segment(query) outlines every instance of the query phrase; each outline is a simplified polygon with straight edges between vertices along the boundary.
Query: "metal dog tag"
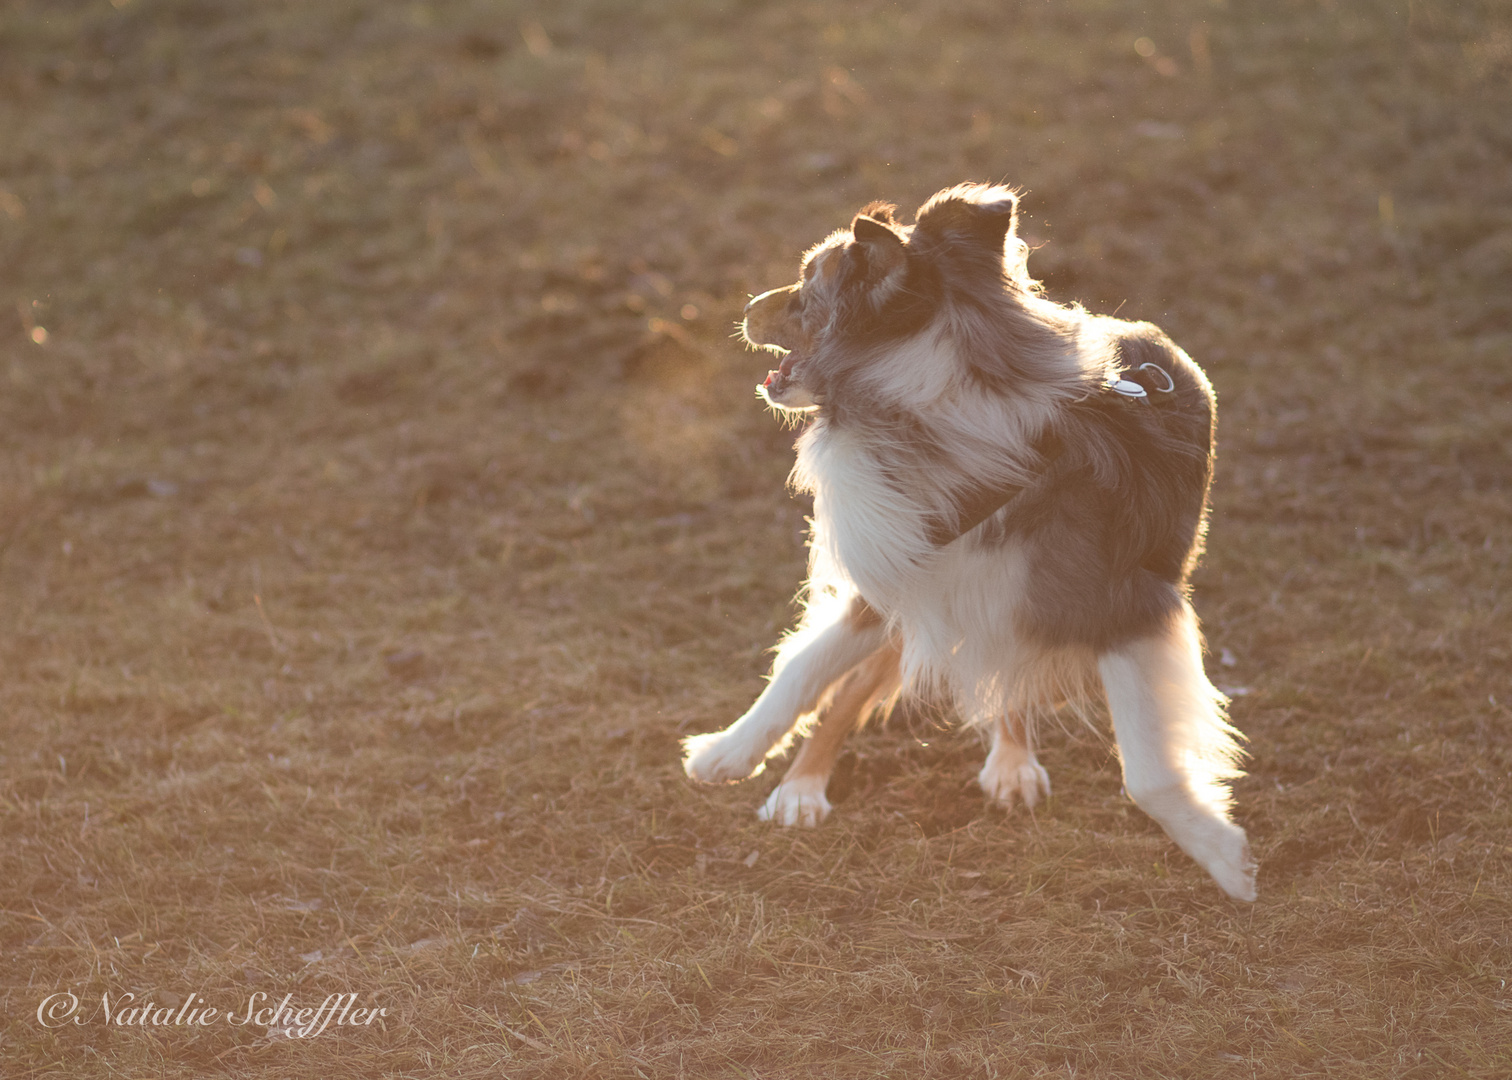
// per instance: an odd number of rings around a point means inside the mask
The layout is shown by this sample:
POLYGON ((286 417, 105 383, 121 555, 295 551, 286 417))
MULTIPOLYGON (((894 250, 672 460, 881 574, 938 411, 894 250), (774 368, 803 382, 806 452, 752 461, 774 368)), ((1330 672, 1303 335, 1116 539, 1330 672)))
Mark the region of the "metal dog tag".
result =
POLYGON ((1130 380, 1118 379, 1109 384, 1109 389, 1123 396, 1133 399, 1143 399, 1148 396, 1145 388, 1140 384, 1130 380))

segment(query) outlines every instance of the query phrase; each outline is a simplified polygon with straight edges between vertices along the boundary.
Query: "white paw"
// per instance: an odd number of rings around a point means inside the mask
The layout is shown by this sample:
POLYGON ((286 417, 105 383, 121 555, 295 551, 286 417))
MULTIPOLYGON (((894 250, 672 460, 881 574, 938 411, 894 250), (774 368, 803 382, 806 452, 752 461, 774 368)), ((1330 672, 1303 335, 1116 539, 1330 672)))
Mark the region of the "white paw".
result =
POLYGON ((758 773, 764 765, 764 755, 752 753, 748 746, 742 746, 741 740, 725 731, 691 736, 683 740, 684 756, 683 764, 686 774, 692 779, 708 783, 741 781, 758 773))
POLYGON ((1015 799, 1021 800, 1027 808, 1033 809, 1042 798, 1050 795, 1051 789, 1048 773, 1029 752, 1020 747, 1002 744, 993 748, 978 776, 979 785, 990 799, 1007 809, 1012 809, 1015 799))
POLYGON ((816 827, 830 814, 831 806, 824 794, 828 777, 800 777, 785 780, 774 790, 757 813, 761 820, 774 822, 785 827, 797 826, 816 827))
POLYGON ((1151 792, 1141 792, 1136 801, 1188 855, 1208 872, 1224 892, 1237 900, 1252 901, 1256 898, 1256 868, 1244 830, 1228 819, 1223 812, 1199 801, 1183 786, 1151 792))
POLYGON ((1251 855, 1246 835, 1242 827, 1226 821, 1214 823, 1215 827, 1210 835, 1203 838, 1205 842, 1188 851, 1210 874, 1218 885, 1232 898, 1253 903, 1257 896, 1256 879, 1257 867, 1251 855))

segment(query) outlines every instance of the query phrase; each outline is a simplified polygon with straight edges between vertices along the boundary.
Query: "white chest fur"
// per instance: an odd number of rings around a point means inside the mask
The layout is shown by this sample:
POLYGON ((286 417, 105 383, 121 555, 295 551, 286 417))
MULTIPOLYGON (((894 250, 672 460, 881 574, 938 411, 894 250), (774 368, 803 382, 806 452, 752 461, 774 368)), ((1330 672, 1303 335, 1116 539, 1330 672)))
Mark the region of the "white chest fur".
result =
POLYGON ((802 437, 793 476, 795 487, 812 493, 815 500, 812 577, 838 576, 853 586, 871 605, 889 616, 899 615, 908 595, 916 590, 937 556, 925 537, 926 503, 908 491, 899 478, 888 476, 882 463, 863 437, 820 421, 802 437))
POLYGON ((941 492, 937 484, 916 482, 933 478, 891 476, 865 436, 819 422, 800 441, 794 484, 816 496, 810 589, 858 593, 887 619, 902 640, 904 680, 918 692, 941 691, 955 702, 969 722, 1001 712, 1002 703, 1019 682, 1018 658, 1030 659, 1016 631, 1016 619, 1028 578, 1024 552, 1013 542, 983 550, 960 541, 938 548, 927 539, 927 521, 939 510, 941 492))

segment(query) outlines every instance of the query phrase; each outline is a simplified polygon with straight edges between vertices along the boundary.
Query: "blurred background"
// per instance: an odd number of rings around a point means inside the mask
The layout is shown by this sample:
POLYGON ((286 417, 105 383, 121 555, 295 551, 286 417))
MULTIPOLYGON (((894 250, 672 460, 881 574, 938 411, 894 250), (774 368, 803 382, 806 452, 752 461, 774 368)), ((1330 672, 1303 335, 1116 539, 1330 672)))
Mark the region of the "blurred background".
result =
POLYGON ((13 1076, 206 1070, 509 1075, 1302 1075, 1508 1075, 1506 798, 1512 419, 1512 9, 1492 0, 1155 0, 749 3, 7 0, 0 13, 0 847, 1 1056, 13 1076), (837 817, 816 834, 773 833, 752 817, 772 780, 710 792, 682 781, 676 739, 724 725, 754 697, 803 571, 804 505, 783 493, 792 437, 753 398, 767 361, 730 339, 747 296, 794 279, 799 253, 878 197, 912 208, 963 179, 1015 185, 1034 270, 1054 298, 1161 324, 1208 370, 1220 394, 1219 464, 1209 556, 1195 586, 1214 673, 1253 744, 1237 803, 1262 863, 1258 908, 1220 908, 1208 882, 1119 797, 1117 760, 1093 732, 1052 733, 1044 755, 1058 798, 1032 822, 989 813, 971 784, 981 750, 920 716, 854 740, 831 790, 837 817), (403 1018, 354 1042, 296 1048, 244 1031, 132 1037, 36 1025, 38 987, 219 996, 363 990, 403 1018))

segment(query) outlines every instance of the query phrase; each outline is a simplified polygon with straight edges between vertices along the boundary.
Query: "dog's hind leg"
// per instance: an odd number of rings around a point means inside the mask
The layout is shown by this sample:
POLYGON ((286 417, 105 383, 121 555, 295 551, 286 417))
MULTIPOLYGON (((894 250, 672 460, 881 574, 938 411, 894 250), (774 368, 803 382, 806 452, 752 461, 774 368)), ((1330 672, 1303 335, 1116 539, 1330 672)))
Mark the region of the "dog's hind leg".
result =
POLYGON ((1185 852, 1206 869, 1225 892, 1242 901, 1255 899, 1255 870, 1244 830, 1230 820, 1231 794, 1226 782, 1240 775, 1238 733, 1225 721, 1222 696, 1204 676, 1196 616, 1186 603, 1163 633, 1135 640, 1102 655, 1098 662, 1113 720, 1127 793, 1185 852))
POLYGON ((708 782, 735 782, 755 774, 803 716, 815 709, 828 687, 881 646, 886 638, 886 629, 880 617, 857 595, 831 621, 808 627, 782 644, 770 682, 747 712, 724 731, 693 736, 684 740, 684 770, 692 779, 708 782))
POLYGON ((828 816, 831 808, 826 796, 828 782, 846 737, 861 725, 873 709, 895 693, 899 685, 900 648, 896 643, 888 643, 852 669, 837 686, 828 706, 823 710, 781 782, 758 812, 759 817, 786 826, 816 826, 828 816))
POLYGON ((1050 795, 1050 782, 1046 771, 1037 760, 1033 748, 1032 733, 1021 714, 1011 714, 1007 717, 998 717, 993 724, 991 746, 987 759, 978 776, 979 784, 988 797, 1006 809, 1012 809, 1016 798, 1021 799, 1026 807, 1032 810, 1041 798, 1050 795))

